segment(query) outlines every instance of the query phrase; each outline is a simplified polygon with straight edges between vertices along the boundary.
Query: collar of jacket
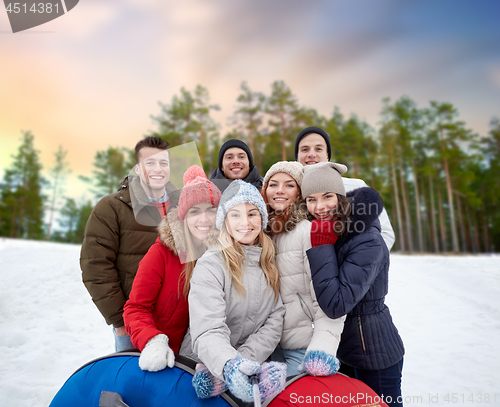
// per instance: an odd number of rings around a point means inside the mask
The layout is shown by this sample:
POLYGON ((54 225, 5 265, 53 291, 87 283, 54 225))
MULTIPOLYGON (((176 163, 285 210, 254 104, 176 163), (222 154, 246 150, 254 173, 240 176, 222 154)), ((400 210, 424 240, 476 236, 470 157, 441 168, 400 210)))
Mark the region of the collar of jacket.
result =
MULTIPOLYGON (((260 190, 262 187, 263 178, 260 175, 256 166, 254 166, 247 176, 242 180, 253 185, 260 190)), ((218 167, 211 172, 210 180, 227 180, 228 184, 233 180, 226 178, 222 171, 218 167)))
MULTIPOLYGON (((299 200, 291 204, 290 209, 290 214, 289 219, 285 225, 284 232, 289 232, 293 230, 298 224, 304 220, 308 219, 308 215, 306 203, 301 198, 299 200)), ((275 219, 276 215, 273 209, 269 214, 269 221, 267 226, 266 231, 273 230, 273 223, 275 219)))
POLYGON ((367 231, 372 228, 377 229, 380 233, 380 223, 378 218, 383 209, 383 203, 382 199, 376 190, 368 187, 364 187, 353 190, 346 195, 350 200, 351 208, 351 212, 348 218, 347 225, 347 231, 338 240, 335 245, 338 248, 354 237, 367 231))

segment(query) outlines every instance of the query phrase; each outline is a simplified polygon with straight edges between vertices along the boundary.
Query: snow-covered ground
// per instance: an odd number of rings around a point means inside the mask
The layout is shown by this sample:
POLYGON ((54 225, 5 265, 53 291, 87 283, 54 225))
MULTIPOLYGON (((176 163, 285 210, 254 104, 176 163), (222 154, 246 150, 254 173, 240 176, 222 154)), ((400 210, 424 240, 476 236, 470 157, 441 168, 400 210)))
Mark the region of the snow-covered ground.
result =
MULTIPOLYGON (((500 339, 500 256, 406 256, 394 254, 392 258, 390 277, 390 292, 387 301, 406 348, 403 376, 403 389, 406 405, 500 405, 500 352, 497 345, 500 339)), ((0 240, 0 407, 48 406, 52 398, 70 375, 80 366, 92 359, 114 352, 113 334, 95 307, 81 281, 79 262, 80 246, 5 239, 0 240)))

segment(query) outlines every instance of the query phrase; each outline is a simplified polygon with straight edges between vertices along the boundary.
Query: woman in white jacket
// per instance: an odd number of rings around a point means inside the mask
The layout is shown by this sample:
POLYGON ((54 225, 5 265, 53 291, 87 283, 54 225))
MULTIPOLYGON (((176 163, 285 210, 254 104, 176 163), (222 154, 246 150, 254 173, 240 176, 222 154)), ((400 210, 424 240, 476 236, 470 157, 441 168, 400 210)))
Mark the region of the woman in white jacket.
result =
POLYGON ((288 376, 295 375, 303 371, 316 376, 325 376, 335 374, 340 366, 336 354, 344 324, 345 316, 337 319, 329 319, 318 305, 312 283, 309 263, 306 251, 311 248, 310 234, 311 230, 311 223, 307 218, 307 208, 301 197, 301 190, 303 167, 301 163, 281 161, 273 165, 265 175, 262 195, 269 209, 269 222, 266 230, 275 242, 276 248, 276 262, 280 278, 280 294, 285 307, 284 324, 280 344, 271 356, 273 360, 287 363, 288 376))
POLYGON ((216 227, 221 232, 205 241, 210 247, 197 262, 191 279, 188 299, 190 320, 190 331, 194 353, 203 364, 198 366, 192 382, 198 395, 203 398, 214 396, 224 391, 226 385, 233 394, 244 401, 253 401, 252 376, 257 378, 262 401, 277 394, 285 388, 286 366, 281 363, 272 362, 264 363, 278 344, 282 330, 284 309, 279 293, 278 272, 274 262, 274 246, 270 238, 263 232, 268 216, 265 204, 257 188, 240 180, 234 180, 222 195, 217 212, 216 227))

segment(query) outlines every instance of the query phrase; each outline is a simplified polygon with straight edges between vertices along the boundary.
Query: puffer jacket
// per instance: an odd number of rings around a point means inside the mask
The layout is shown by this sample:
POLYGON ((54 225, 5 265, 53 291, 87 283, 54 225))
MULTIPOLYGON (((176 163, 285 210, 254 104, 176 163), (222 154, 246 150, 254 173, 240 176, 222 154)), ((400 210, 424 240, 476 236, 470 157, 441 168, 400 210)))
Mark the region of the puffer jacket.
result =
POLYGON ((382 370, 395 364, 404 356, 404 346, 385 302, 385 297, 388 291, 388 275, 390 259, 388 249, 380 233, 380 224, 377 219, 383 207, 382 200, 377 192, 370 188, 360 188, 347 194, 351 199, 352 210, 348 231, 333 245, 323 245, 310 249, 307 253, 310 263, 313 282, 319 305, 329 317, 336 318, 347 314, 343 333, 337 355, 340 361, 356 368, 368 370, 382 370))
POLYGON ((159 236, 140 263, 132 288, 129 299, 125 304, 123 316, 126 330, 130 334, 132 342, 136 348, 142 351, 149 340, 159 334, 165 334, 169 339, 169 345, 176 354, 178 352, 189 323, 187 300, 182 292, 185 280, 181 274, 184 266, 178 257, 186 252, 186 246, 182 223, 178 220, 176 207, 162 221, 159 227, 159 236))
MULTIPOLYGON (((100 200, 94 208, 87 222, 84 234, 84 238, 81 250, 80 265, 82 272, 82 279, 94 302, 105 319, 108 325, 112 325, 117 328, 123 326, 123 307, 130 293, 139 262, 147 252, 158 236, 157 227, 144 225, 137 222, 134 215, 127 176, 121 183, 118 192, 106 196, 100 200)), ((167 184, 170 196, 169 205, 177 205, 179 193, 172 184, 167 184)), ((158 208, 151 207, 158 214, 158 208)))
MULTIPOLYGON (((286 226, 287 231, 272 237, 276 247, 276 263, 280 276, 280 293, 285 309, 284 323, 280 346, 284 349, 295 349, 320 350, 336 356, 344 323, 345 316, 335 319, 328 318, 318 305, 313 288, 309 263, 306 253, 311 247, 310 233, 311 229, 311 222, 307 220, 307 212, 300 209, 300 205, 294 205, 291 209, 291 214, 286 226)), ((270 222, 272 225, 272 216, 270 222)))
POLYGON ((230 276, 225 269, 223 257, 217 246, 211 246, 197 262, 192 278, 189 296, 190 332, 194 352, 198 357, 216 377, 223 379, 223 368, 227 361, 241 354, 242 356, 261 363, 267 359, 279 343, 283 325, 284 308, 280 296, 276 300, 274 291, 269 287, 265 276, 259 264, 262 248, 254 246, 243 246, 247 257, 242 282, 246 292, 244 298, 234 287, 230 276))
MULTIPOLYGON (((222 193, 226 189, 233 180, 226 178, 222 171, 218 168, 213 170, 211 174, 210 179, 220 190, 222 193)), ((258 169, 255 165, 247 176, 242 180, 253 185, 258 189, 261 190, 263 183, 263 177, 259 175, 258 169)))

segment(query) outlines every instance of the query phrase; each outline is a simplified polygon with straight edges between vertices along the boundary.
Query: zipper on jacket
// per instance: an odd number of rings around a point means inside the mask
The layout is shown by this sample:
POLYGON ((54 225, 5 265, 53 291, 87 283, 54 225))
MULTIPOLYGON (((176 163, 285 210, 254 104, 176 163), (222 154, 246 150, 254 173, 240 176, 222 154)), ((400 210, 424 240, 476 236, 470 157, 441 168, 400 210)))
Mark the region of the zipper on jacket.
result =
POLYGON ((358 325, 360 332, 362 344, 363 351, 366 356, 367 353, 364 338, 363 333, 361 321, 361 316, 359 315, 357 316, 358 320, 358 325))
POLYGON ((299 298, 300 304, 301 302, 301 307, 308 318, 310 319, 313 330, 315 326, 314 322, 314 319, 311 312, 309 308, 299 293, 296 293, 299 298))

